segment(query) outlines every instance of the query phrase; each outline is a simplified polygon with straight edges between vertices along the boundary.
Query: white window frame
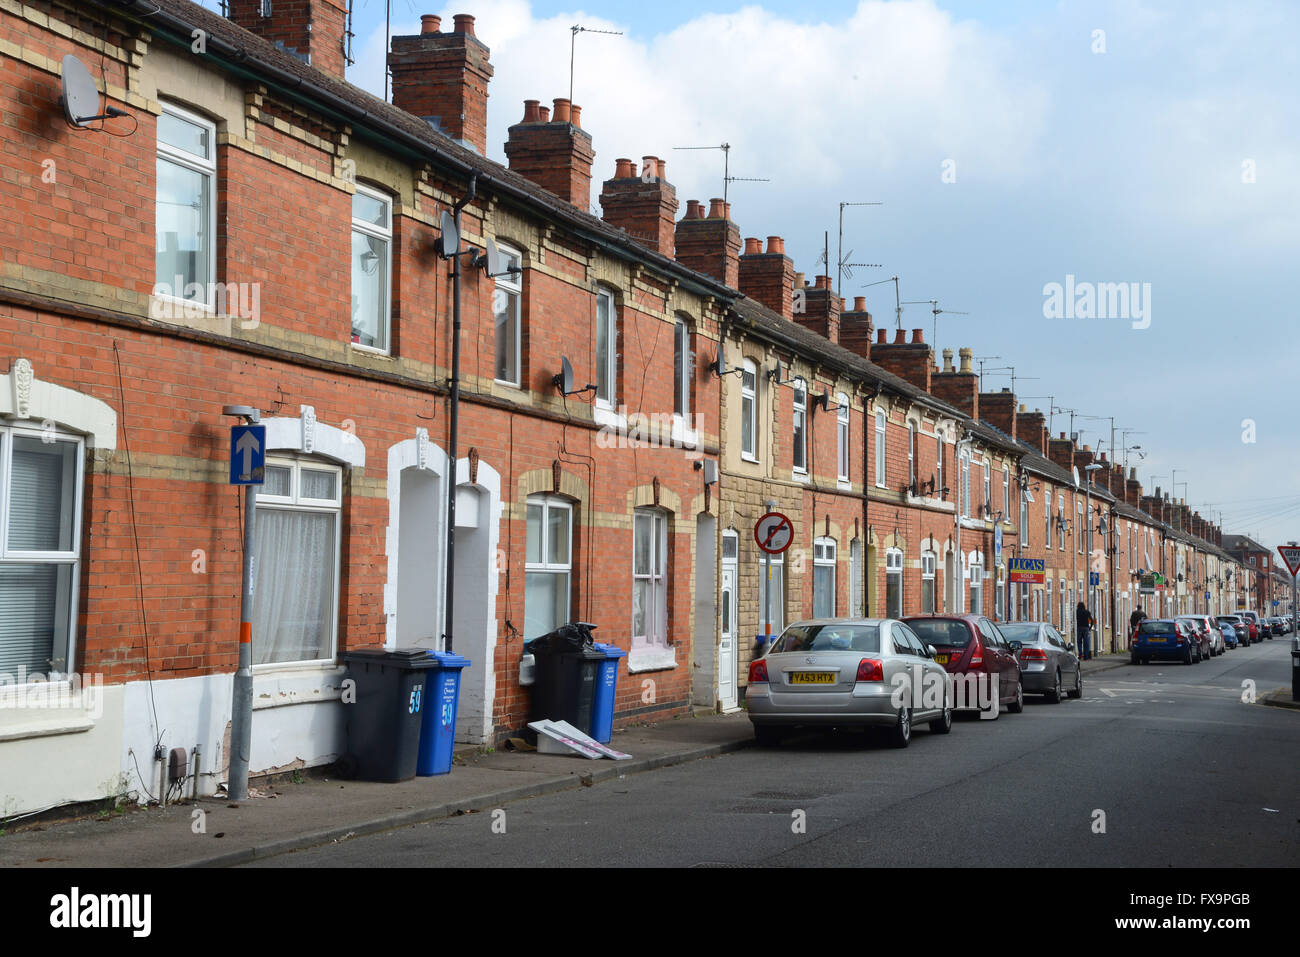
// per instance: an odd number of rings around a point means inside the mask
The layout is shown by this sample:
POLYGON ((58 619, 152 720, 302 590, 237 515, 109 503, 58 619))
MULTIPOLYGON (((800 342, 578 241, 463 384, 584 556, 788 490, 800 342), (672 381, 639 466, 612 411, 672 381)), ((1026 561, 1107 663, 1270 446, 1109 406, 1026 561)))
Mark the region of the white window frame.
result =
POLYGON ((1028 505, 1031 498, 1028 489, 1024 489, 1020 497, 1020 526, 1019 530, 1021 534, 1020 546, 1022 550, 1030 546, 1029 512, 1028 505))
POLYGON ((1051 522, 1051 505, 1052 497, 1050 493, 1050 489, 1046 489, 1044 496, 1045 543, 1045 549, 1049 551, 1052 547, 1051 522))
POLYGON ((1010 474, 1009 467, 1004 465, 1002 470, 1003 476, 1003 501, 1002 520, 1009 523, 1010 517, 1009 507, 1010 501, 1010 474))
POLYGON ((969 614, 984 615, 982 601, 983 595, 984 558, 982 554, 974 551, 968 558, 968 566, 967 577, 969 581, 969 596, 968 600, 969 614))
MULTIPOLYGON (((560 623, 569 621, 571 617, 573 577, 574 504, 569 500, 554 495, 536 494, 528 496, 525 502, 525 603, 527 592, 527 577, 529 573, 567 576, 568 587, 563 590, 565 605, 560 623), (563 510, 568 512, 567 524, 569 543, 566 562, 548 562, 549 511, 563 510), (529 505, 540 505, 542 509, 539 526, 541 562, 527 561, 527 509, 529 505)), ((525 624, 527 621, 527 609, 525 604, 525 624)))
MULTIPOLYGON (((205 128, 211 148, 211 157, 204 158, 156 139, 156 158, 165 160, 205 176, 208 180, 207 200, 208 248, 208 282, 202 285, 202 299, 197 302, 209 309, 215 309, 216 259, 216 197, 218 189, 217 172, 217 135, 215 123, 192 111, 169 102, 161 102, 162 111, 186 122, 205 128)), ((184 289, 158 298, 178 302, 196 302, 184 299, 184 289)), ((155 284, 172 283, 174 276, 160 277, 156 275, 156 240, 155 236, 155 284)), ((158 199, 155 187, 155 212, 158 199)))
POLYGON ((959 514, 961 518, 970 518, 970 477, 971 459, 969 451, 964 451, 960 454, 959 463, 959 487, 958 492, 959 500, 959 514))
MULTIPOLYGON (((63 668, 50 667, 41 673, 48 679, 55 680, 71 673, 70 665, 76 661, 76 630, 79 603, 85 448, 83 436, 61 430, 47 430, 34 423, 16 422, 12 424, 0 424, 0 564, 43 565, 70 566, 67 608, 55 608, 56 633, 53 640, 54 649, 64 646, 63 668), (73 472, 66 494, 70 494, 72 510, 71 546, 69 550, 20 551, 9 547, 10 508, 11 504, 13 444, 16 436, 37 439, 44 444, 61 443, 74 445, 73 472)), ((9 678, 15 682, 18 676, 14 675, 9 678)))
POLYGON ((503 260, 516 260, 520 271, 513 274, 507 271, 495 277, 496 288, 494 298, 494 347, 501 332, 495 328, 496 304, 496 297, 504 296, 510 312, 508 321, 513 332, 514 354, 512 358, 515 374, 513 378, 497 376, 495 348, 494 351, 494 382, 520 388, 522 381, 522 339, 523 261, 521 252, 513 247, 497 242, 497 248, 503 260))
POLYGON ((1064 491, 1058 492, 1058 549, 1063 552, 1067 550, 1065 525, 1066 521, 1064 518, 1065 500, 1064 491))
POLYGON ((814 617, 832 617, 836 616, 837 564, 837 544, 834 538, 820 537, 814 540, 813 603, 813 611, 814 617), (824 615, 818 615, 816 608, 819 591, 817 585, 817 568, 830 568, 830 611, 824 615))
MULTIPOLYGON (((983 471, 984 495, 983 504, 986 508, 986 512, 992 511, 991 486, 991 467, 990 462, 986 459, 982 464, 983 471)), ((985 514, 981 516, 987 519, 991 519, 991 515, 985 514)))
POLYGON ((924 550, 921 557, 922 603, 921 614, 937 614, 937 596, 936 579, 937 557, 936 553, 930 550, 924 550), (927 608, 926 593, 926 586, 928 582, 929 588, 929 600, 927 608))
POLYGON ((836 398, 837 406, 837 477, 840 483, 849 483, 851 479, 850 450, 851 433, 850 428, 850 413, 848 396, 844 393, 839 393, 836 398))
POLYGON ((688 318, 678 313, 675 319, 674 334, 674 417, 684 425, 689 423, 691 412, 691 388, 693 372, 691 341, 692 326, 688 318))
POLYGON ((595 316, 598 327, 597 336, 593 338, 593 349, 598 341, 602 302, 606 305, 606 339, 608 346, 608 354, 602 368, 598 351, 595 355, 597 378, 596 407, 611 410, 615 408, 618 398, 618 307, 616 298, 611 290, 602 287, 597 290, 595 316))
POLYGON ((936 472, 935 470, 936 482, 934 492, 937 497, 943 498, 944 492, 943 470, 944 452, 944 437, 942 432, 936 430, 936 472))
POLYGON ((1076 507, 1075 514, 1076 520, 1074 530, 1074 535, 1076 542, 1076 554, 1083 554, 1084 548, 1084 540, 1085 536, 1080 533, 1083 531, 1084 511, 1084 504, 1076 495, 1075 502, 1076 507))
POLYGON ((758 594, 760 615, 759 626, 760 631, 767 625, 770 613, 775 605, 775 617, 771 617, 771 633, 774 637, 782 632, 785 626, 785 596, 786 586, 784 570, 784 553, 769 555, 761 553, 758 562, 758 594), (772 596, 767 590, 770 584, 767 578, 768 562, 779 586, 775 590, 775 604, 772 596))
POLYGON ((887 412, 878 409, 875 413, 875 435, 876 439, 875 460, 875 483, 877 487, 882 488, 886 487, 887 470, 886 455, 887 412))
POLYGON ((381 203, 386 211, 386 226, 381 226, 352 217, 350 234, 359 233, 368 238, 380 241, 384 244, 384 260, 385 282, 381 290, 382 300, 380 306, 380 325, 382 333, 382 346, 352 342, 352 348, 380 354, 391 354, 392 312, 392 252, 394 243, 393 216, 393 197, 378 189, 360 184, 356 184, 356 193, 381 203))
POLYGON ((1045 607, 1043 620, 1050 624, 1053 622, 1053 578, 1047 578, 1045 582, 1045 588, 1044 592, 1045 602, 1045 607))
POLYGON ((915 495, 917 490, 916 461, 917 448, 916 443, 918 429, 916 422, 908 421, 908 476, 909 494, 915 495))
POLYGON ((344 518, 342 504, 344 477, 342 467, 327 460, 282 453, 268 453, 265 462, 266 470, 279 467, 290 468, 289 496, 270 495, 264 491, 265 486, 259 487, 256 505, 257 510, 278 510, 298 512, 329 513, 335 516, 332 582, 332 603, 328 617, 330 634, 329 647, 320 658, 271 662, 253 665, 254 672, 330 664, 336 660, 338 652, 338 613, 340 597, 341 544, 344 518), (335 477, 335 498, 331 500, 309 498, 301 494, 301 473, 304 469, 332 473, 335 477))
POLYGON ((792 470, 796 475, 804 476, 808 475, 808 435, 807 384, 803 378, 795 378, 792 384, 792 412, 791 429, 792 470))
POLYGON ((759 445, 758 389, 759 385, 757 364, 746 358, 742 363, 741 386, 741 414, 742 418, 741 437, 741 455, 744 460, 758 462, 757 452, 759 445), (744 431, 743 424, 746 420, 750 426, 750 447, 745 447, 743 440, 744 431), (752 381, 752 385, 745 385, 747 376, 752 381))
POLYGON ((630 616, 633 648, 648 650, 668 649, 668 593, 671 587, 668 554, 669 514, 661 509, 646 507, 634 509, 633 516, 632 579, 634 589, 648 582, 651 595, 651 607, 645 611, 645 620, 652 624, 645 634, 636 634, 635 613, 630 616), (636 566, 636 538, 638 524, 649 523, 651 549, 649 570, 639 571, 636 566), (655 631, 662 626, 662 634, 655 631))
POLYGON ((883 617, 900 619, 904 616, 905 602, 903 574, 903 552, 894 546, 886 550, 885 559, 886 571, 885 606, 883 617), (891 614, 888 597, 889 591, 889 581, 892 576, 897 576, 897 615, 891 614))

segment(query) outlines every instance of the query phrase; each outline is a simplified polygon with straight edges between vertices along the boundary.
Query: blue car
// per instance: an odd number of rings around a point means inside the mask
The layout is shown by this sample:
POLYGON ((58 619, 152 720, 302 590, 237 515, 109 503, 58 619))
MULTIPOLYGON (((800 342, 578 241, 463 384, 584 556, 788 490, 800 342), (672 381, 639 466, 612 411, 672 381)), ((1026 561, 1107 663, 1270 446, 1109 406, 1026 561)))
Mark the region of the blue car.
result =
POLYGON ((1145 664, 1155 659, 1178 660, 1190 665, 1200 660, 1199 638, 1192 633, 1189 625, 1173 619, 1145 619, 1138 626, 1131 648, 1131 664, 1145 664))
POLYGON ((1219 621, 1218 626, 1223 635, 1226 647, 1233 649, 1238 648, 1238 641, 1236 631, 1231 624, 1223 621, 1219 621))

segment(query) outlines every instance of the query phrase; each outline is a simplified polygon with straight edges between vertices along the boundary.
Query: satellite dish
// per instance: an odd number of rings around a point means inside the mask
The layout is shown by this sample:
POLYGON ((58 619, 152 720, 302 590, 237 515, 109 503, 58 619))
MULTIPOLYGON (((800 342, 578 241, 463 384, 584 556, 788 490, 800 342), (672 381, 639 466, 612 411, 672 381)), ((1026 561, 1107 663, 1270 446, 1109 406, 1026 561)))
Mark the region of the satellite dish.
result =
POLYGON ((100 94, 88 69, 76 56, 69 54, 62 59, 61 77, 62 89, 60 101, 68 122, 74 126, 83 127, 91 120, 99 118, 100 94))
POLYGON ((486 241, 486 260, 487 276, 490 278, 502 274, 502 258, 493 239, 489 237, 486 241))
POLYGON ((444 210, 441 215, 440 222, 441 237, 439 241, 440 245, 440 254, 445 258, 451 258, 460 252, 460 239, 454 218, 450 213, 444 210))
POLYGON ((571 364, 567 357, 561 356, 561 372, 554 376, 552 381, 562 394, 569 395, 574 391, 573 386, 574 382, 573 371, 571 364))
POLYGON ((1072 466, 1073 480, 1075 487, 1080 487, 1080 478, 1077 466, 1072 466))
POLYGON ((719 479, 719 471, 717 461, 712 459, 705 459, 703 467, 704 477, 704 481, 706 485, 712 485, 717 483, 719 479))

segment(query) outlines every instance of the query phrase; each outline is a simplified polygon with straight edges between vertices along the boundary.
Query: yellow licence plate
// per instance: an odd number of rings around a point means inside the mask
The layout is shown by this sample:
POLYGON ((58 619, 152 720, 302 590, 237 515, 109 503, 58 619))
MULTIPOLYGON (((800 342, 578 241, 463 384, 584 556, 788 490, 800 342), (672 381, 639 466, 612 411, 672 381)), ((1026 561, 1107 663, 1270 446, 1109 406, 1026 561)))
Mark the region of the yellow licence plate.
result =
POLYGON ((1164 643, 1168 640, 1164 637, 1160 636, 1148 636, 1146 639, 1148 643, 1164 643))
POLYGON ((936 663, 943 664, 947 664, 949 660, 949 656, 946 654, 936 654, 934 659, 936 663))
POLYGON ((790 678, 792 684, 836 684, 836 674, 828 672, 792 672, 790 678))

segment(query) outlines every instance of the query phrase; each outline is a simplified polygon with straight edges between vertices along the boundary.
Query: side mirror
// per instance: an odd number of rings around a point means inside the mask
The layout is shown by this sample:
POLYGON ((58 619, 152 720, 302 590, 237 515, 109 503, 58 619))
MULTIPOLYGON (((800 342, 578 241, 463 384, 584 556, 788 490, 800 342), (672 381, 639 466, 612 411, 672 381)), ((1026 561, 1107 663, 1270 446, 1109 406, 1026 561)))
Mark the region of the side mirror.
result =
POLYGON ((1072 642, 1067 642, 1066 647, 1066 651, 1075 651, 1075 644, 1072 642))
POLYGON ((1009 640, 1008 645, 1011 651, 1018 654, 1021 650, 1023 646, 1022 642, 1018 640, 1009 640))
POLYGON ((937 654, 937 649, 932 644, 926 644, 925 649, 930 658, 934 658, 937 654))

